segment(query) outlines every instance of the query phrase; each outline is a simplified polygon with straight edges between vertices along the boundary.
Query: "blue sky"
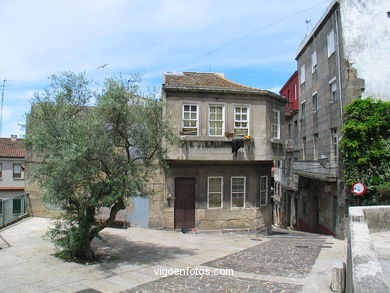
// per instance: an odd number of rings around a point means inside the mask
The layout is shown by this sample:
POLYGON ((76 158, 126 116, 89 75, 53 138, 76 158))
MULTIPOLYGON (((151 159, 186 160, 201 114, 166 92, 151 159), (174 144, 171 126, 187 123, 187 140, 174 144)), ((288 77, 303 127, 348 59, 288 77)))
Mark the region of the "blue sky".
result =
POLYGON ((315 0, 276 0, 272 1, 256 0, 101 0, 45 0, 1 0, 0 5, 0 26, 2 30, 0 37, 0 80, 7 79, 4 96, 3 123, 1 136, 8 137, 12 134, 24 135, 19 125, 25 123, 25 114, 30 108, 30 100, 36 92, 42 90, 48 83, 47 76, 65 70, 77 72, 85 71, 88 77, 99 85, 108 77, 119 74, 126 75, 136 72, 143 73, 143 87, 161 87, 163 72, 175 71, 223 72, 228 79, 249 86, 277 91, 296 69, 295 51, 307 32, 306 20, 310 20, 309 29, 313 27, 331 1, 315 0), (110 64, 104 69, 95 69, 105 63, 110 64))

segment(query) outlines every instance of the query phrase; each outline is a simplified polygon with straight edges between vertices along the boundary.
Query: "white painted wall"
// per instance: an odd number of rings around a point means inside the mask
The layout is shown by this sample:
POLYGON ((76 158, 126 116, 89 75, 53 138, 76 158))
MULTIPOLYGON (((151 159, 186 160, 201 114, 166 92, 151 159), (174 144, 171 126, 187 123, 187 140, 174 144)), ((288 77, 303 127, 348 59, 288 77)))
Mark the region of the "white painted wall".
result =
POLYGON ((366 98, 370 96, 384 100, 390 101, 390 18, 387 16, 390 11, 390 0, 340 0, 341 20, 342 24, 344 47, 344 53, 358 73, 358 77, 365 80, 365 91, 362 96, 366 98))

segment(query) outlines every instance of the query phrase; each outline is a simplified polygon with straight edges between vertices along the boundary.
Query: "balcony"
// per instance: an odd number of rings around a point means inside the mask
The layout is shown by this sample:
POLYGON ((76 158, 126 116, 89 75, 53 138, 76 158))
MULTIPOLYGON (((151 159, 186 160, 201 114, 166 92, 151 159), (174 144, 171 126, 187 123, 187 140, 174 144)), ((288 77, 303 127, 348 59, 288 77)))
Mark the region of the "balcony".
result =
POLYGON ((295 138, 287 139, 285 141, 285 146, 286 152, 292 152, 299 151, 299 138, 297 137, 293 137, 295 138))
POLYGON ((294 173, 300 176, 305 177, 326 181, 333 182, 337 181, 338 173, 338 168, 336 162, 331 162, 330 166, 326 168, 321 166, 318 161, 311 161, 306 160, 302 161, 294 161, 293 163, 294 173))

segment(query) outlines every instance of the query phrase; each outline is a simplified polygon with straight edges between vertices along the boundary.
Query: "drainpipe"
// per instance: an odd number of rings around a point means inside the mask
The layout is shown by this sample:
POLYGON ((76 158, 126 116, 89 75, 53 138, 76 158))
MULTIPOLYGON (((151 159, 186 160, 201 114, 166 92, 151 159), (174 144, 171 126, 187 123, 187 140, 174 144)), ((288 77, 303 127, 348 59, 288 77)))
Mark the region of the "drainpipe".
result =
POLYGON ((337 58, 336 63, 337 61, 338 77, 339 97, 340 108, 340 112, 341 126, 343 123, 343 106, 342 97, 341 78, 341 69, 340 50, 340 41, 339 36, 338 21, 338 17, 340 9, 340 8, 336 10, 335 16, 336 20, 335 24, 336 32, 337 48, 336 55, 337 53, 337 58))

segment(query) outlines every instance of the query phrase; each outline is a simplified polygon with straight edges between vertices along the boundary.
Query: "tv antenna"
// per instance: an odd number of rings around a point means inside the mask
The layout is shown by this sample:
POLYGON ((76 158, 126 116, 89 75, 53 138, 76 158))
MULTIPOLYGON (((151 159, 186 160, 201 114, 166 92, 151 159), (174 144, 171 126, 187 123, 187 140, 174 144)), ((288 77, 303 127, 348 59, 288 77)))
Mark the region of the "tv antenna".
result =
POLYGON ((311 22, 310 18, 309 20, 305 20, 305 22, 307 27, 307 31, 309 34, 309 25, 311 22))
POLYGON ((1 98, 0 113, 0 138, 1 136, 2 132, 2 128, 3 112, 4 95, 5 88, 5 85, 7 81, 7 80, 5 77, 2 83, 2 94, 1 98))

